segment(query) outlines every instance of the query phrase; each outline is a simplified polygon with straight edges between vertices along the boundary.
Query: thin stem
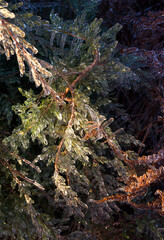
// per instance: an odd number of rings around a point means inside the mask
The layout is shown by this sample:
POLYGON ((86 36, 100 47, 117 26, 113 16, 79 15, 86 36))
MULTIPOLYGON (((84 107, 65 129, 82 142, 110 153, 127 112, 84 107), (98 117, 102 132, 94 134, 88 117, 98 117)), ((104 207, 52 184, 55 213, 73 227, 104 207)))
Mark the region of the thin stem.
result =
POLYGON ((77 85, 86 74, 95 66, 96 66, 97 63, 99 59, 99 53, 96 49, 94 57, 94 61, 86 68, 85 68, 79 76, 75 79, 71 85, 71 86, 74 90, 75 86, 76 85, 77 85))
MULTIPOLYGON (((65 76, 58 72, 55 72, 64 79, 68 86, 71 93, 72 98, 71 103, 71 112, 70 119, 69 119, 67 127, 65 131, 70 127, 71 127, 73 121, 74 115, 75 106, 74 95, 74 90, 72 86, 70 84, 65 76)), ((61 148, 63 144, 65 139, 65 135, 64 135, 58 147, 58 150, 56 154, 55 163, 55 170, 57 174, 58 172, 57 165, 61 148)))

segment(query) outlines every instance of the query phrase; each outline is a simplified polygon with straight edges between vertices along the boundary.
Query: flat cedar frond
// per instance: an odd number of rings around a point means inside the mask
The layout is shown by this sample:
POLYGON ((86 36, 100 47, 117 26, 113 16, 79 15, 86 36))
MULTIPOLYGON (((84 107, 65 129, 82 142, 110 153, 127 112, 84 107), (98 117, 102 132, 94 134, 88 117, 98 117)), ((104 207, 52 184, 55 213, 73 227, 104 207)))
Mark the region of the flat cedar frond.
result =
POLYGON ((159 197, 161 201, 161 205, 163 213, 164 213, 164 191, 158 190, 157 190, 155 194, 158 195, 159 195, 159 197))
POLYGON ((3 8, 9 6, 7 5, 9 4, 4 1, 0 1, 0 16, 4 17, 5 18, 11 18, 11 19, 15 17, 15 14, 9 11, 5 8, 3 8))
POLYGON ((32 55, 38 52, 36 48, 25 40, 24 37, 25 37, 25 33, 18 27, 11 23, 6 20, 7 18, 11 18, 11 19, 15 17, 14 13, 13 13, 9 11, 5 8, 8 4, 4 2, 0 1, 0 44, 3 46, 4 50, 7 60, 9 60, 11 55, 16 54, 19 67, 20 74, 21 78, 25 73, 25 63, 28 65, 30 70, 32 74, 33 79, 35 83, 36 87, 42 85, 45 95, 47 95, 51 94, 54 99, 61 105, 62 105, 66 104, 64 102, 59 96, 56 91, 53 90, 48 84, 45 80, 47 78, 51 78, 52 77, 52 73, 47 70, 46 69, 46 68, 51 69, 50 64, 46 64, 43 60, 39 60, 32 55))
MULTIPOLYGON (((164 173, 164 167, 162 166, 158 169, 148 169, 146 173, 139 177, 135 174, 130 178, 132 179, 131 182, 122 190, 126 193, 122 194, 112 195, 108 197, 106 197, 100 200, 96 201, 97 203, 101 203, 105 201, 111 201, 109 202, 116 201, 127 202, 131 204, 132 205, 134 205, 135 204, 131 201, 136 197, 141 196, 150 185, 150 184, 155 182, 159 180, 163 177, 164 173)), ((161 191, 157 191, 156 194, 159 194, 161 199, 163 205, 164 199, 163 192, 161 191)), ((163 212, 163 207, 162 210, 163 212)))
POLYGON ((130 203, 132 207, 133 206, 135 208, 145 210, 151 210, 158 213, 162 216, 164 216, 164 191, 158 190, 155 193, 155 195, 159 195, 158 199, 157 197, 153 202, 150 203, 149 201, 147 204, 142 204, 144 203, 137 204, 131 201, 130 203))
MULTIPOLYGON (((18 7, 13 4, 7 9, 8 4, 4 0, 0 0, 0 52, 9 60, 13 54, 17 56, 19 71, 8 70, 9 65, 0 61, 0 86, 2 93, 0 97, 0 143, 3 141, 0 151, 0 218, 0 239, 6 238, 33 239, 121 239, 125 235, 114 237, 112 229, 116 223, 115 218, 121 223, 120 215, 124 214, 131 218, 138 210, 129 215, 124 207, 128 205, 137 209, 150 210, 164 216, 164 195, 162 182, 164 175, 162 140, 162 118, 163 109, 162 86, 156 94, 156 99, 161 105, 161 110, 156 117, 154 113, 150 119, 147 113, 152 106, 152 98, 148 107, 144 100, 149 100, 146 91, 150 84, 143 90, 147 76, 141 68, 153 66, 154 71, 161 73, 162 66, 155 51, 140 49, 136 47, 124 49, 122 55, 118 52, 116 36, 121 27, 118 23, 106 31, 101 29, 102 18, 91 21, 83 14, 75 19, 66 21, 57 16, 56 9, 50 13, 50 23, 28 12, 19 11, 18 7), (150 130, 156 131, 157 140, 151 153, 157 153, 147 156, 138 155, 145 142, 149 149, 147 136, 150 130), (28 90, 30 86, 20 82, 20 78, 17 73, 22 77, 26 74, 27 67, 29 79, 35 82, 35 87, 42 87, 42 92, 37 94, 32 90, 28 90), (104 225, 104 233, 109 227, 110 235, 105 237, 89 236, 95 226, 100 226, 104 225), (142 142, 134 138, 139 130, 139 139, 141 139, 145 126, 149 126, 142 142), (39 48, 43 59, 47 59, 51 64, 35 57, 39 48), (147 63, 143 65, 140 61, 140 56, 146 56, 147 63), (113 122, 115 117, 114 128, 119 130, 114 130, 108 125, 113 122), (13 112, 17 116, 12 125, 13 112), (18 10, 16 16, 12 13, 12 9, 18 10), (25 38, 25 32, 30 39, 31 44, 25 38), (122 126, 126 130, 117 137, 114 137, 123 130, 122 126), (32 217, 29 221, 24 212, 32 217), (10 119, 10 123, 5 123, 5 118, 10 119), (156 130, 154 122, 159 125, 156 130), (116 215, 120 209, 122 214, 116 215), (139 145, 140 151, 136 153, 139 145), (82 235, 85 230, 86 235, 82 235), (43 93, 46 97, 42 97, 43 93)), ((27 0, 23 0, 25 9, 34 4, 27 0)), ((91 3, 99 0, 83 0, 79 3, 84 9, 84 2, 91 3)), ((60 0, 53 4, 65 5, 64 1, 60 0)), ((44 0, 38 0, 35 6, 39 6, 44 0)), ((149 23, 145 23, 145 30, 149 30, 149 23)), ((131 237, 123 226, 127 238, 131 237)), ((146 147, 145 155, 150 152, 146 147)), ((123 4, 119 3, 121 12, 123 4)), ((111 0, 109 4, 113 3, 118 1, 111 0)), ((135 225, 139 225, 136 220, 134 217, 135 225)), ((156 21, 153 26, 159 26, 156 21)))
POLYGON ((150 210, 159 214, 163 217, 164 217, 164 211, 162 207, 162 204, 160 198, 157 198, 156 200, 151 203, 149 202, 146 204, 137 204, 133 202, 130 202, 130 205, 135 208, 137 209, 146 210, 150 210))
POLYGON ((158 152, 158 153, 146 156, 139 157, 136 163, 137 164, 144 164, 148 165, 151 164, 155 164, 159 162, 164 159, 164 149, 160 149, 158 152))
POLYGON ((84 139, 85 141, 91 138, 97 141, 98 140, 104 138, 105 138, 107 143, 109 146, 114 152, 119 159, 126 162, 128 161, 127 157, 125 157, 125 155, 118 144, 113 140, 113 137, 118 133, 122 131, 123 131, 123 128, 119 129, 113 133, 110 134, 110 135, 103 129, 106 127, 114 121, 113 117, 112 119, 111 117, 107 122, 103 123, 105 121, 105 117, 103 116, 99 118, 98 117, 94 112, 94 111, 89 108, 88 109, 88 110, 91 116, 92 120, 94 120, 88 127, 88 129, 84 137, 84 139))
POLYGON ((138 175, 133 175, 133 180, 129 185, 125 187, 125 192, 129 195, 134 194, 134 195, 138 192, 140 192, 146 188, 149 187, 150 184, 155 182, 157 181, 163 176, 164 172, 164 167, 162 166, 158 169, 154 168, 152 169, 148 169, 147 172, 139 177, 136 176, 138 175))

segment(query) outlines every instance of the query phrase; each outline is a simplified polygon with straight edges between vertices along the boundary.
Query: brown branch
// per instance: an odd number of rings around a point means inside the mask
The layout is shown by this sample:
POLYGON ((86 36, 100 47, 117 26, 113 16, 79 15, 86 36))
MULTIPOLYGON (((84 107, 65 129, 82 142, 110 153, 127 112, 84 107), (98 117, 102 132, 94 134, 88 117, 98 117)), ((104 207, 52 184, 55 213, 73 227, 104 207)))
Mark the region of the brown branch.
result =
POLYGON ((99 59, 99 54, 98 50, 96 50, 94 56, 94 60, 88 67, 84 69, 80 75, 75 79, 71 85, 71 86, 74 90, 75 86, 76 85, 77 85, 86 74, 94 67, 95 67, 99 59))
POLYGON ((104 128, 100 126, 102 132, 109 146, 115 153, 119 159, 124 161, 125 159, 125 157, 122 151, 117 147, 115 145, 112 141, 108 136, 104 129, 102 129, 104 128))
MULTIPOLYGON (((159 169, 153 169, 155 170, 148 169, 148 171, 144 174, 142 176, 138 177, 135 175, 134 174, 131 183, 124 187, 126 188, 122 189, 125 191, 125 194, 122 194, 112 195, 96 201, 96 200, 93 202, 100 203, 107 201, 111 202, 115 201, 119 201, 123 202, 124 201, 130 203, 128 204, 133 204, 132 200, 138 196, 141 196, 150 185, 150 184, 155 182, 164 177, 163 175, 164 173, 164 167, 161 166, 159 169)), ((162 196, 163 198, 163 195, 162 196)))
POLYGON ((2 164, 8 168, 12 174, 13 176, 16 180, 19 185, 21 184, 19 180, 16 175, 17 175, 23 179, 24 180, 32 184, 38 188, 43 191, 45 190, 45 188, 34 180, 27 177, 22 174, 16 170, 11 168, 11 167, 7 160, 3 160, 5 161, 5 163, 1 160, 0 159, 1 164, 2 164))
POLYGON ((1 160, 0 159, 1 164, 9 169, 17 183, 20 184, 20 182, 18 178, 17 178, 15 174, 12 170, 10 166, 6 160, 4 161, 7 163, 5 163, 1 160))
POLYGON ((34 165, 33 163, 28 160, 25 159, 16 154, 12 153, 9 153, 13 156, 17 156, 16 157, 21 159, 21 161, 25 162, 27 164, 38 172, 40 173, 41 171, 39 167, 34 165))
POLYGON ((152 126, 152 124, 151 122, 147 128, 146 132, 143 139, 142 144, 139 149, 138 152, 138 154, 140 154, 142 147, 145 141, 150 130, 152 126))
POLYGON ((86 75, 91 69, 97 65, 99 58, 99 54, 98 50, 96 50, 94 56, 94 60, 89 66, 84 69, 81 73, 73 82, 70 86, 69 88, 66 89, 63 95, 64 96, 70 91, 70 87, 73 89, 75 88, 75 84, 76 85, 80 82, 82 78, 86 76, 86 75))
POLYGON ((53 97, 50 103, 45 110, 40 116, 40 118, 46 113, 52 104, 54 100, 53 97))
MULTIPOLYGON (((75 103, 74 98, 74 90, 73 88, 68 81, 66 77, 62 74, 58 72, 55 72, 64 79, 68 86, 71 93, 72 99, 70 104, 71 106, 71 115, 69 120, 68 123, 67 127, 65 131, 72 125, 72 123, 74 116, 75 103)), ((58 150, 56 154, 55 163, 55 170, 57 174, 58 172, 57 165, 61 148, 64 142, 65 137, 64 135, 58 147, 58 150)))
POLYGON ((54 28, 52 31, 52 28, 46 27, 46 28, 50 29, 51 32, 55 32, 56 31, 60 33, 66 34, 79 39, 85 40, 85 38, 83 37, 78 36, 67 31, 59 29, 60 28, 54 28))

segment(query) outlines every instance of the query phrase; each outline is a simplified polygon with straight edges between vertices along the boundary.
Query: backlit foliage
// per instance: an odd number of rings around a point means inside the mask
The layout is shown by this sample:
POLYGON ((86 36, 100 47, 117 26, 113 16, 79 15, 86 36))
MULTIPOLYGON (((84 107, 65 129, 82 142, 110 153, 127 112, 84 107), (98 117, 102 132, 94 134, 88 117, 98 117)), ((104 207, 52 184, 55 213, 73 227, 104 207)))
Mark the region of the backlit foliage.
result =
MULTIPOLYGON (((7 93, 2 95, 1 105, 4 101, 6 107, 1 110, 2 117, 0 131, 0 208, 0 238, 11 237, 18 239, 63 239, 67 234, 74 239, 99 239, 98 234, 93 232, 93 225, 106 224, 114 214, 122 210, 117 202, 125 203, 137 210, 150 210, 164 216, 164 202, 163 191, 159 188, 150 196, 154 199, 145 203, 143 199, 149 190, 151 184, 160 183, 163 179, 164 168, 162 164, 163 152, 162 148, 150 156, 139 156, 130 146, 142 148, 144 144, 118 126, 118 121, 115 122, 112 115, 109 119, 100 112, 102 106, 110 105, 116 117, 123 111, 120 106, 115 103, 111 96, 112 92, 119 87, 126 89, 137 89, 141 87, 143 78, 120 60, 117 51, 116 35, 122 27, 118 23, 105 32, 101 32, 102 19, 95 19, 91 22, 87 23, 85 11, 74 20, 65 21, 52 11, 50 15, 50 22, 44 21, 30 13, 16 14, 6 9, 8 5, 5 1, 0 0, 0 57, 5 61, 4 54, 9 61, 16 56, 20 75, 24 81, 28 81, 25 76, 34 82, 37 89, 31 83, 29 88, 22 84, 20 78, 8 82, 8 89, 12 89, 10 85, 17 90, 13 103, 8 104, 7 93), (17 122, 11 125, 14 113, 17 118, 17 122), (8 120, 9 130, 5 124, 5 120, 8 120), (33 56, 38 53, 37 47, 40 54, 37 58, 33 56), (136 169, 140 165, 144 165, 143 169, 136 169), (74 226, 70 228, 70 221, 74 226), (27 41, 25 34, 27 30, 27 41), (6 112, 6 108, 10 113, 6 112)), ((1 72, 0 81, 5 84, 3 71, 1 72)), ((10 72, 9 78, 13 77, 10 72)))

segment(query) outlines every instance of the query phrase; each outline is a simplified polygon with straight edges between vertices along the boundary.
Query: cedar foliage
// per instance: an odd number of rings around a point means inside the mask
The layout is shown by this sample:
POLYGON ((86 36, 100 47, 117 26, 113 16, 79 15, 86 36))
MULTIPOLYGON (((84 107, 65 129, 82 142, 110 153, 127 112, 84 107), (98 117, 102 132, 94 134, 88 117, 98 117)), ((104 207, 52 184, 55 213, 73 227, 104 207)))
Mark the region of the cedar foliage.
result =
MULTIPOLYGON (((1 165, 0 172, 0 238, 16 239, 109 239, 111 231, 115 240, 118 236, 114 228, 110 227, 111 223, 116 223, 115 217, 123 213, 118 222, 123 227, 124 218, 130 220, 130 216, 126 218, 126 212, 121 204, 125 204, 133 209, 136 219, 132 225, 133 229, 128 229, 120 233, 122 238, 131 236, 135 233, 139 240, 142 236, 142 230, 149 221, 148 232, 152 234, 155 224, 161 225, 160 220, 164 213, 164 201, 162 188, 163 172, 163 148, 148 156, 140 156, 135 149, 143 147, 143 143, 136 139, 131 132, 125 131, 120 126, 120 119, 128 118, 132 122, 131 117, 116 100, 113 95, 120 87, 126 91, 138 91, 142 88, 150 86, 150 82, 145 78, 146 74, 133 56, 131 60, 132 68, 128 65, 128 54, 124 60, 118 52, 116 36, 122 26, 117 23, 106 31, 101 30, 102 19, 95 19, 89 23, 86 19, 86 12, 80 9, 80 14, 73 20, 65 21, 52 11, 50 15, 50 23, 30 13, 16 11, 15 15, 11 10, 20 6, 16 5, 8 5, 5 1, 0 0, 0 66, 2 70, 0 74, 0 83, 2 87, 1 99, 0 160, 1 165), (140 214, 148 211, 160 218, 154 223, 151 217, 140 220, 140 214), (19 66, 5 66, 7 58, 17 62, 19 66), (109 107, 110 117, 102 113, 103 106, 109 107), (155 191, 150 190, 153 183, 155 191), (27 78, 36 84, 29 83, 27 78), (5 73, 7 68, 7 78, 5 73)), ((160 237, 160 233, 157 229, 155 237, 160 237)))

